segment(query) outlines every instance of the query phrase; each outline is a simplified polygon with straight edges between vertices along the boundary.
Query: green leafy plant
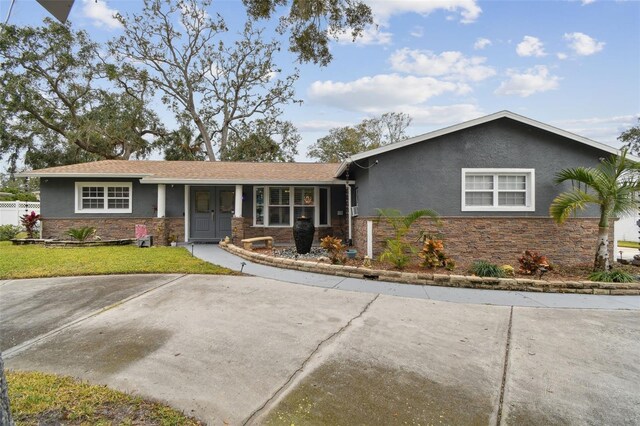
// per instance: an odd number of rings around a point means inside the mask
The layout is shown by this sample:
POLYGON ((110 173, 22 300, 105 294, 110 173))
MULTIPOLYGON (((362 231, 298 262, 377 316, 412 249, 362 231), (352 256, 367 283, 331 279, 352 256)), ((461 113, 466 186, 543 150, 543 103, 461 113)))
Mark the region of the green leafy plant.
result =
POLYGON ((540 255, 536 252, 526 250, 523 254, 518 260, 520 265, 519 272, 528 275, 533 275, 537 273, 543 268, 547 270, 553 269, 546 256, 540 255))
POLYGON ((81 228, 72 228, 66 233, 71 237, 79 241, 85 241, 96 233, 96 228, 92 227, 83 227, 81 228))
POLYGON ((334 264, 344 264, 346 260, 345 253, 345 248, 343 244, 341 239, 328 235, 321 239, 321 247, 328 251, 329 257, 333 265, 334 264))
POLYGON ((637 211, 637 200, 636 195, 640 190, 640 164, 627 158, 626 148, 619 156, 614 155, 591 168, 583 167, 565 169, 556 174, 556 184, 571 181, 573 185, 572 189, 558 195, 553 201, 549 210, 551 217, 560 224, 566 221, 572 213, 584 209, 589 205, 594 205, 599 208, 600 214, 594 264, 594 271, 606 271, 610 268, 609 249, 609 223, 612 218, 637 211))
POLYGON ((35 234, 37 233, 37 229, 38 221, 40 220, 41 216, 33 211, 29 214, 21 215, 21 223, 25 228, 26 233, 27 231, 27 238, 35 238, 35 234))
POLYGON ((611 282, 624 283, 637 281, 634 276, 624 271, 615 269, 608 271, 598 271, 594 272, 589 275, 589 279, 592 281, 607 282, 611 282))
POLYGON ((452 270, 455 266, 455 262, 447 256, 444 250, 444 244, 442 240, 431 238, 425 238, 423 247, 418 256, 423 259, 422 265, 423 267, 432 269, 442 267, 452 270))
POLYGON ((0 241, 7 241, 15 238, 20 231, 21 233, 21 228, 18 226, 8 224, 6 225, 1 225, 0 228, 0 241))
POLYGON ((505 273, 503 269, 499 266, 483 260, 481 260, 473 263, 471 267, 471 272, 476 275, 480 277, 490 277, 501 278, 505 277, 505 273))
POLYGON ((432 219, 436 224, 440 224, 438 214, 434 211, 429 209, 417 210, 405 216, 399 210, 393 209, 377 209, 378 215, 378 220, 382 220, 388 224, 392 229, 393 233, 393 237, 386 240, 386 246, 380 258, 383 261, 392 263, 397 269, 403 269, 410 262, 411 258, 418 251, 410 242, 406 241, 406 237, 410 230, 412 225, 419 219, 426 216, 432 219))

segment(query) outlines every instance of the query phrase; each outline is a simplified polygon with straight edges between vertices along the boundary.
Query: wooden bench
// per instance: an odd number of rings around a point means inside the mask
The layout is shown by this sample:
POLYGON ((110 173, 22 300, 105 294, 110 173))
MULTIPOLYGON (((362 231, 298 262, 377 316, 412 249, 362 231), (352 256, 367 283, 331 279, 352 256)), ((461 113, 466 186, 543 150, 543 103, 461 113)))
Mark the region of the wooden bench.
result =
POLYGON ((273 247, 273 237, 267 236, 265 237, 258 237, 246 239, 241 240, 242 243, 245 250, 252 250, 253 244, 255 242, 265 241, 265 247, 269 249, 273 247))

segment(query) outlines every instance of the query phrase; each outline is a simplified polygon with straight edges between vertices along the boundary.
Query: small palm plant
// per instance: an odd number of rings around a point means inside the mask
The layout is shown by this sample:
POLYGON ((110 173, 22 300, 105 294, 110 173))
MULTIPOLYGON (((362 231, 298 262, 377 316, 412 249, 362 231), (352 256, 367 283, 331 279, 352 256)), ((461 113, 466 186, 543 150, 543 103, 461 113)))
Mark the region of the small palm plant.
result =
POLYGON ((571 181, 575 184, 572 190, 559 194, 553 201, 550 207, 550 215, 559 223, 566 221, 570 214, 578 210, 583 210, 587 205, 591 204, 599 206, 600 212, 599 229, 594 264, 594 271, 606 271, 610 268, 609 253, 609 220, 617 216, 621 216, 634 212, 638 207, 635 195, 640 189, 640 163, 627 159, 627 151, 623 150, 619 156, 614 155, 603 161, 595 168, 582 167, 566 169, 559 172, 556 177, 556 183, 571 181))
POLYGON ((386 247, 381 256, 381 260, 390 262, 398 269, 403 269, 410 261, 411 255, 416 253, 417 249, 405 239, 411 227, 416 221, 422 217, 430 217, 436 224, 440 224, 438 215, 435 211, 428 209, 418 210, 405 215, 396 209, 377 209, 379 219, 383 220, 393 229, 393 237, 386 240, 386 247))
POLYGON ((71 237, 79 241, 83 242, 95 234, 97 228, 89 227, 83 227, 81 228, 72 228, 66 233, 71 237))

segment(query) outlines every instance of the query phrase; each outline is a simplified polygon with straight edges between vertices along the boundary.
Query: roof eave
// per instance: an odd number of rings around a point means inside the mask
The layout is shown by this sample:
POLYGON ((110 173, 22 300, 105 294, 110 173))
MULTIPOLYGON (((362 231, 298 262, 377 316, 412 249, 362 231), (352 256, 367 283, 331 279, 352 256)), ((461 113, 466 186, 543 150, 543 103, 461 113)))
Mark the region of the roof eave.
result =
POLYGON ((151 176, 151 174, 131 173, 100 173, 92 172, 94 173, 60 172, 46 172, 31 171, 27 172, 16 173, 16 177, 27 177, 50 178, 58 177, 63 178, 143 178, 147 176, 151 176))
POLYGON ((329 185, 344 184, 344 181, 337 179, 321 180, 282 180, 248 179, 203 179, 195 178, 191 179, 177 178, 160 178, 149 177, 141 179, 140 183, 145 184, 174 184, 197 185, 329 185))

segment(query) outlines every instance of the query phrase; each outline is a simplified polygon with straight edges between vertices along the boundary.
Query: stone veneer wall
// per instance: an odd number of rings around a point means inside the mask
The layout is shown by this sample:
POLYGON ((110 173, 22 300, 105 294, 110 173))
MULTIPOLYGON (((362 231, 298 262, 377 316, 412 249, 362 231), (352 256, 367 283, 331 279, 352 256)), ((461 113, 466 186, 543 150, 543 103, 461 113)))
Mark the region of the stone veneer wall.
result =
MULTIPOLYGON (((573 265, 593 262, 598 230, 598 220, 594 218, 573 218, 561 225, 556 224, 551 218, 537 217, 441 217, 442 225, 439 229, 427 218, 420 218, 412 227, 412 231, 408 237, 408 241, 417 241, 420 231, 439 233, 444 241, 445 252, 459 263, 468 264, 476 260, 485 260, 499 264, 517 265, 517 260, 524 250, 532 250, 546 256, 552 264, 573 265)), ((353 225, 354 244, 359 253, 366 254, 366 244, 367 240, 366 225, 367 220, 373 220, 374 256, 379 256, 384 247, 385 239, 392 236, 392 230, 387 223, 374 217, 355 217, 353 225)), ((610 255, 613 260, 613 221, 610 230, 610 255)))
POLYGON ((126 239, 135 238, 135 225, 140 224, 146 225, 148 234, 154 236, 154 244, 159 245, 168 245, 168 238, 172 235, 176 235, 178 241, 184 241, 184 218, 99 218, 47 219, 45 218, 41 220, 42 226, 42 238, 68 239, 67 231, 71 228, 93 227, 97 229, 96 234, 103 239, 126 239))
MULTIPOLYGON (((268 227, 252 226, 253 218, 238 218, 234 217, 232 220, 232 227, 233 231, 232 240, 234 244, 239 244, 242 239, 266 236, 270 236, 274 238, 274 244, 294 244, 292 227, 268 227)), ((314 239, 314 244, 319 244, 319 240, 327 235, 330 235, 346 239, 345 222, 343 218, 333 218, 331 227, 317 227, 314 239)))

